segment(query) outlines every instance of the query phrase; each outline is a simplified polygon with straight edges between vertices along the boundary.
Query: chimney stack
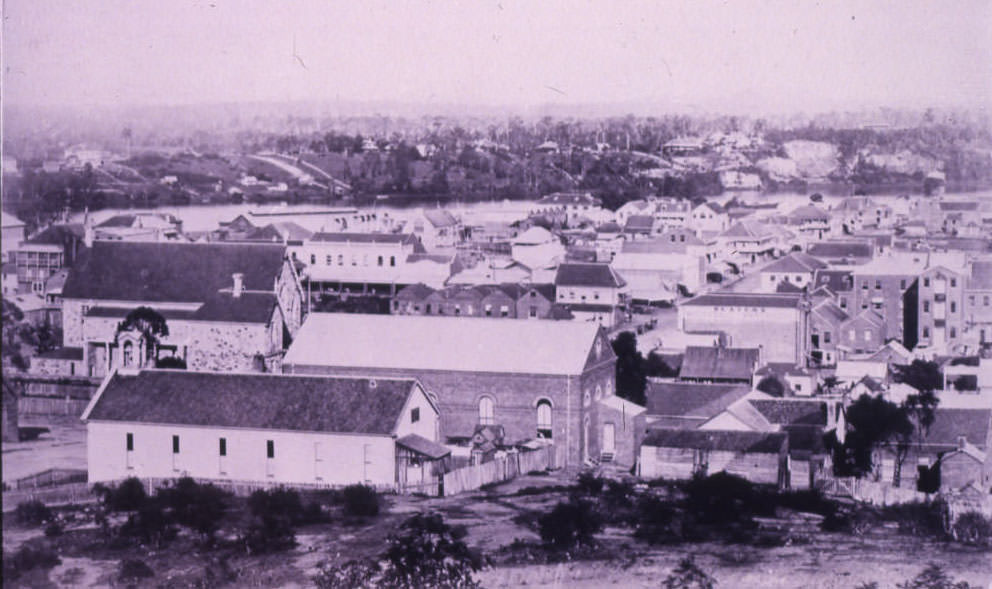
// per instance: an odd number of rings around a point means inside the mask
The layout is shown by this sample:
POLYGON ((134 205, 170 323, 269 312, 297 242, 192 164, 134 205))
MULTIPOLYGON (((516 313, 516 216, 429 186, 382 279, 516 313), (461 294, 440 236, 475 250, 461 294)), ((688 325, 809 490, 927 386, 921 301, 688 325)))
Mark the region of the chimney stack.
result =
POLYGON ((958 436, 957 441, 957 446, 958 450, 963 450, 966 446, 967 442, 967 438, 964 436, 958 436))
POLYGON ((244 291, 244 273, 234 273, 232 276, 233 280, 232 297, 237 298, 241 296, 244 291))

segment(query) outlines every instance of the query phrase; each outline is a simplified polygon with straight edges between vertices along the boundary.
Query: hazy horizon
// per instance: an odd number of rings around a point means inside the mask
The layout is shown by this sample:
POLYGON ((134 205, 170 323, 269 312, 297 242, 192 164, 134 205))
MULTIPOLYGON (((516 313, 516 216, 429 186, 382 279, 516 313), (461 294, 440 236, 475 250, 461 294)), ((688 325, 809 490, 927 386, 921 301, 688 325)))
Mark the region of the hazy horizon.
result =
POLYGON ((372 103, 484 111, 651 111, 750 114, 896 108, 982 108, 992 103, 992 2, 956 2, 951 10, 934 2, 840 2, 827 5, 787 2, 718 3, 714 2, 555 2, 530 4, 508 0, 481 4, 222 1, 138 2, 103 0, 82 3, 4 0, 3 99, 7 106, 80 106, 129 107, 187 105, 311 103, 326 106, 372 103))

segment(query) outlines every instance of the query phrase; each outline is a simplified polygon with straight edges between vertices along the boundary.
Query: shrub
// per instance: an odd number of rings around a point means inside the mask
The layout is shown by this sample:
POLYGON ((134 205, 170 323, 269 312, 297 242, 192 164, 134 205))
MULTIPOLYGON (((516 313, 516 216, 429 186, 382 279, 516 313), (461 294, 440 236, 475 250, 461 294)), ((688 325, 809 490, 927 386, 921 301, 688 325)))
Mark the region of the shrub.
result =
POLYGON ((160 547, 175 538, 177 533, 175 526, 167 515, 160 501, 154 500, 147 500, 137 511, 129 516, 127 520, 119 529, 120 536, 124 538, 138 538, 143 543, 160 547))
POLYGON ((641 499, 638 504, 637 517, 638 522, 634 533, 635 537, 653 544, 657 544, 681 540, 683 535, 682 525, 683 521, 681 514, 673 505, 654 496, 648 496, 641 499))
POLYGON ((375 489, 365 485, 357 484, 345 487, 342 492, 342 498, 344 506, 344 511, 347 515, 361 517, 372 517, 378 515, 380 509, 379 498, 375 489))
POLYGON ((154 577, 154 572, 149 565, 142 560, 138 559, 123 559, 119 566, 119 573, 118 578, 122 581, 131 581, 146 578, 154 577))
POLYGON ((44 541, 30 540, 22 544, 17 551, 11 554, 3 554, 3 576, 4 582, 18 578, 23 573, 36 568, 53 568, 62 562, 50 544, 44 541))
POLYGON ((52 521, 45 527, 44 532, 44 536, 51 538, 55 537, 60 536, 64 533, 64 527, 60 523, 56 521, 52 521))
POLYGON ((589 495, 598 495, 603 489, 605 482, 603 478, 596 475, 590 471, 584 471, 578 476, 577 483, 577 490, 582 493, 589 495))
POLYGON ((18 524, 24 526, 38 526, 52 519, 52 512, 44 503, 38 500, 31 500, 17 504, 14 514, 14 521, 18 524))
POLYGON ((298 492, 293 489, 278 488, 271 490, 258 490, 252 493, 248 502, 251 513, 255 516, 260 517, 267 516, 285 519, 292 523, 301 521, 304 510, 302 501, 298 492))
POLYGON ((387 549, 376 559, 354 560, 338 567, 322 567, 314 580, 318 589, 352 589, 356 587, 412 589, 422 587, 433 587, 449 589, 476 589, 480 586, 472 577, 472 573, 481 567, 481 559, 466 546, 458 529, 447 526, 439 514, 416 514, 400 525, 400 533, 392 535, 387 539, 387 549))
POLYGON ((970 589, 970 584, 965 581, 957 582, 952 578, 937 564, 931 563, 918 575, 914 578, 906 581, 897 585, 898 589, 970 589))
POLYGON ((148 499, 144 486, 139 479, 131 477, 125 480, 115 487, 109 487, 98 483, 93 488, 93 492, 101 496, 103 504, 111 511, 135 511, 141 508, 148 499))
POLYGON ((211 484, 200 485, 187 476, 177 481, 174 486, 161 488, 157 491, 156 496, 165 508, 171 509, 173 519, 179 524, 190 528, 208 539, 212 538, 225 514, 229 493, 211 484))
POLYGON ((722 524, 743 521, 750 519, 755 494, 752 484, 741 477, 723 472, 719 472, 707 477, 696 477, 686 485, 687 505, 688 511, 703 523, 722 524))
POLYGON ((957 540, 966 544, 980 546, 989 546, 992 541, 992 520, 985 517, 979 512, 967 512, 959 516, 953 527, 953 535, 957 540))
POLYGON ((560 502, 548 513, 540 517, 538 521, 540 536, 545 543, 557 549, 569 549, 581 544, 591 544, 593 540, 593 535, 601 530, 603 526, 602 519, 590 501, 583 499, 573 498, 566 502, 560 502))
POLYGON ((931 502, 915 502, 888 506, 882 509, 882 517, 887 520, 897 522, 901 533, 919 536, 928 536, 942 538, 947 536, 944 527, 944 518, 945 504, 939 500, 931 502))
POLYGON ((262 515, 254 517, 241 538, 242 543, 250 554, 258 554, 283 550, 296 546, 295 533, 290 523, 286 518, 269 515, 262 515))
POLYGON ((678 566, 663 580, 661 585, 663 589, 713 589, 715 584, 715 580, 697 566, 692 558, 688 557, 681 560, 678 566))

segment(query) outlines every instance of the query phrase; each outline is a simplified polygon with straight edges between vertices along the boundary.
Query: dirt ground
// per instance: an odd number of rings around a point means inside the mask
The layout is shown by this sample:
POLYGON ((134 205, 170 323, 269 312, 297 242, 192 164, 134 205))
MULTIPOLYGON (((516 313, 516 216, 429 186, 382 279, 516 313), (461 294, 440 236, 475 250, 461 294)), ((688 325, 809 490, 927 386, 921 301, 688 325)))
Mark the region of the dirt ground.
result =
MULTIPOLYGON (((617 547, 624 558, 545 564, 504 565, 482 569, 475 577, 487 588, 535 587, 585 589, 604 587, 656 587, 681 558, 692 555, 700 566, 718 581, 718 588, 800 588, 851 589, 865 582, 875 581, 884 589, 915 576, 930 562, 940 563, 952 576, 978 587, 992 587, 992 553, 899 534, 892 525, 872 530, 862 537, 821 532, 813 534, 810 544, 774 548, 708 543, 653 547, 633 539, 630 529, 608 528, 596 537, 604 545, 617 547)), ((572 482, 558 475, 528 475, 491 489, 444 499, 403 496, 386 496, 383 514, 371 520, 303 526, 296 531, 298 546, 290 551, 257 557, 228 552, 231 568, 241 572, 231 587, 308 587, 322 562, 341 564, 349 560, 376 555, 383 550, 385 539, 408 514, 433 510, 441 513, 449 525, 466 527, 466 543, 489 555, 517 540, 538 541, 538 535, 523 522, 535 513, 544 512, 566 495, 560 487, 572 482), (529 487, 550 487, 546 492, 535 492, 529 487)), ((37 571, 19 580, 17 587, 100 587, 114 585, 117 568, 122 558, 142 558, 154 569, 156 576, 140 586, 183 587, 201 578, 217 552, 201 552, 181 539, 162 550, 131 549, 94 553, 87 549, 87 536, 98 532, 91 526, 71 533, 79 534, 73 546, 62 555, 62 563, 46 573, 37 571)), ((12 550, 28 539, 42 535, 40 530, 25 530, 4 526, 4 550, 12 550)))
POLYGON ((76 418, 63 417, 59 418, 42 418, 26 416, 21 419, 20 427, 34 426, 47 427, 51 430, 32 441, 2 443, 2 481, 8 482, 52 468, 86 469, 86 427, 76 418))

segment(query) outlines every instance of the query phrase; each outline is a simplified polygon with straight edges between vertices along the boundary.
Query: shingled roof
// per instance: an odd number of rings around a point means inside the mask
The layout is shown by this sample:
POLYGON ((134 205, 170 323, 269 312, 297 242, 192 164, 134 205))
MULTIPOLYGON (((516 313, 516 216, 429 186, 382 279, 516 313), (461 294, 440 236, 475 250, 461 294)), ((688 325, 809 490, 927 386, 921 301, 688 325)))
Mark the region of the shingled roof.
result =
POLYGON ((690 346, 686 348, 679 378, 718 379, 730 379, 750 381, 759 360, 760 352, 757 348, 729 348, 709 346, 690 346))
POLYGON ((555 282, 556 287, 567 286, 580 286, 616 288, 626 286, 626 281, 616 273, 609 264, 599 263, 564 263, 559 265, 556 275, 555 282))
POLYGON ((762 399, 751 399, 747 401, 758 410, 769 422, 776 424, 794 426, 802 425, 807 426, 825 426, 827 422, 827 404, 821 401, 806 400, 762 399))
POLYGON ((710 306, 733 307, 764 307, 797 308, 802 300, 801 294, 783 293, 746 293, 718 292, 701 295, 680 304, 684 306, 710 306))
POLYGON ((750 386, 738 384, 711 384, 664 381, 649 379, 645 393, 648 416, 677 416, 689 418, 707 419, 719 413, 750 392, 750 386))
POLYGON ((84 420, 259 429, 389 435, 394 432, 399 416, 416 383, 413 379, 380 379, 332 377, 306 377, 285 375, 212 373, 165 370, 145 370, 135 374, 115 373, 94 399, 83 416, 84 420))
POLYGON ((826 268, 826 264, 812 256, 801 252, 794 252, 770 264, 762 269, 762 273, 812 273, 816 270, 826 268))
POLYGON ((70 272, 63 289, 63 296, 68 299, 88 299, 122 301, 175 302, 202 302, 212 297, 220 290, 231 286, 233 273, 244 274, 244 289, 251 291, 272 291, 281 272, 286 247, 275 244, 235 244, 221 243, 199 244, 163 242, 96 241, 91 249, 85 251, 70 272))
POLYGON ((649 429, 642 444, 651 447, 683 448, 756 453, 779 453, 787 444, 787 434, 776 432, 761 432, 671 429, 649 429))

